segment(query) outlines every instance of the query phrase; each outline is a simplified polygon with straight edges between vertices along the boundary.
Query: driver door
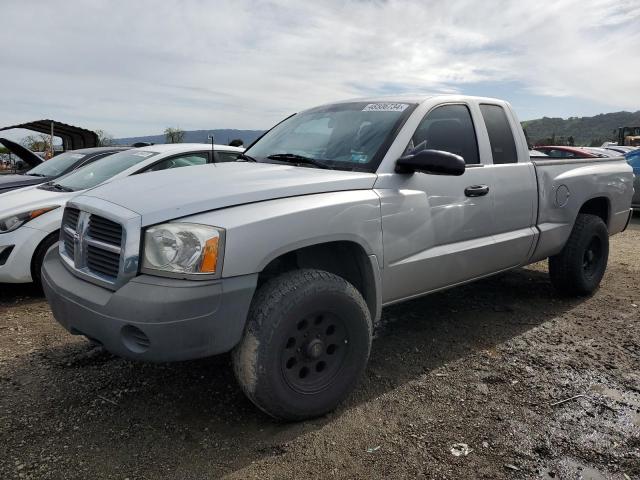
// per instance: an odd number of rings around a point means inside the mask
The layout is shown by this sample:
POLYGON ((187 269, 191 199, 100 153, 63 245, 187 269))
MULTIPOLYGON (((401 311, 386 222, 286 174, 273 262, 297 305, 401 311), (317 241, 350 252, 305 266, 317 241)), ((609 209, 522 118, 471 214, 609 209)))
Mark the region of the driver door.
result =
POLYGON ((493 213, 493 177, 490 170, 481 163, 476 135, 470 109, 467 105, 461 103, 438 106, 427 113, 417 128, 404 154, 426 149, 442 150, 463 156, 467 168, 462 176, 443 176, 420 173, 384 175, 376 185, 381 201, 384 250, 384 266, 383 277, 385 297, 382 302, 388 303, 460 283, 492 272, 494 220, 493 213))

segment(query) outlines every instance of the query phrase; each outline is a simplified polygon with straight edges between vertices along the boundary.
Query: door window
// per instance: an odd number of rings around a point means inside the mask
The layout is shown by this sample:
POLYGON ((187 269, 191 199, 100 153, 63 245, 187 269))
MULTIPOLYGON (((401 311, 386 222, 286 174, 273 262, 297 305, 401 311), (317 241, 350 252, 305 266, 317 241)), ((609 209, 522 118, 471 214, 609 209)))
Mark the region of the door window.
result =
POLYGON ((189 153, 168 158, 153 165, 146 170, 147 172, 178 168, 190 166, 201 165, 208 163, 208 154, 203 152, 204 153, 189 153))
POLYGON ((232 162, 237 160, 240 153, 238 152, 229 152, 215 151, 214 153, 215 158, 215 162, 232 162))
POLYGON ((428 149, 445 151, 462 156, 467 164, 480 164, 476 135, 470 112, 467 106, 458 104, 437 107, 425 116, 416 130, 404 153, 407 154, 416 153, 422 150, 428 149))
POLYGON ((497 105, 491 105, 485 104, 480 106, 481 112, 488 132, 494 164, 517 163, 518 159, 514 137, 507 118, 503 108, 497 105))

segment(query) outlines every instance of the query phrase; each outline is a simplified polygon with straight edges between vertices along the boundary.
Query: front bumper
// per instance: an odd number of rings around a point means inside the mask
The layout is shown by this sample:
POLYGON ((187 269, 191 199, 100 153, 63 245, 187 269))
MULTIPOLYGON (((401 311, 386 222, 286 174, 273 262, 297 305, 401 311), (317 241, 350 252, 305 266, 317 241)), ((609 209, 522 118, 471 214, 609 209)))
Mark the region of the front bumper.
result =
POLYGON ((52 249, 45 258, 42 274, 43 288, 56 320, 72 334, 84 335, 103 344, 107 350, 117 355, 133 359, 160 362, 186 360, 210 356, 231 350, 241 340, 249 308, 257 282, 257 275, 248 275, 212 281, 190 281, 143 275, 134 278, 115 292, 80 279, 73 275, 63 264, 56 249, 52 249))

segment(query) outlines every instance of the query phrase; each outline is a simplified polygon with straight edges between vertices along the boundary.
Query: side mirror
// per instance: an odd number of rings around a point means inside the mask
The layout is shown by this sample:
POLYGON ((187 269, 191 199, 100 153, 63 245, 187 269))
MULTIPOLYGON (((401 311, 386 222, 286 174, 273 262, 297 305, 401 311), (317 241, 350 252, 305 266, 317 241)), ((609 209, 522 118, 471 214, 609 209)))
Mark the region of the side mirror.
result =
POLYGON ((463 157, 452 153, 438 150, 425 149, 413 154, 407 155, 402 157, 397 160, 395 169, 396 173, 409 173, 420 172, 428 174, 444 175, 461 176, 465 171, 466 166, 463 157))

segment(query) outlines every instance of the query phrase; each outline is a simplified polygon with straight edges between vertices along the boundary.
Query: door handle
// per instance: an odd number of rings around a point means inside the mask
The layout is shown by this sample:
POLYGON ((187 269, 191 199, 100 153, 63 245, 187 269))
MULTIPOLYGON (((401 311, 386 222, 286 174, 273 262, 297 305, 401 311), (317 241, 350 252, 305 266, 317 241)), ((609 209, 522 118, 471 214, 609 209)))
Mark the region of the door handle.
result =
POLYGON ((473 185, 466 188, 465 188, 464 192, 467 197, 477 197, 486 195, 489 191, 489 186, 485 185, 473 185))

